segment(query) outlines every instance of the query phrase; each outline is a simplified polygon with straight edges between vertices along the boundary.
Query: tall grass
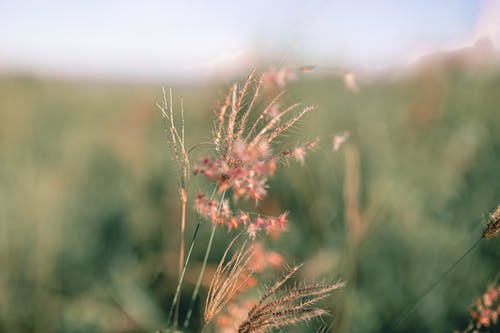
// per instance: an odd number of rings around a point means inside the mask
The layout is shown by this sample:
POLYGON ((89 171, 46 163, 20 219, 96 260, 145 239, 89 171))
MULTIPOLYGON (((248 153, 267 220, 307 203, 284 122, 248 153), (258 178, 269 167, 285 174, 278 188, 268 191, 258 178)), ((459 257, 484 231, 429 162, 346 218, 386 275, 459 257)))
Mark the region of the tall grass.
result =
MULTIPOLYGON (((255 240, 260 232, 264 231, 268 234, 276 234, 286 230, 288 222, 288 212, 276 216, 261 215, 238 207, 239 201, 250 200, 256 207, 268 193, 268 179, 274 174, 279 162, 294 159, 304 163, 306 152, 315 147, 318 139, 294 147, 276 151, 275 141, 315 107, 295 103, 281 109, 281 100, 285 91, 280 88, 286 83, 280 72, 265 73, 256 79, 254 70, 241 85, 233 84, 215 116, 213 139, 209 141, 213 146, 213 154, 200 159, 193 169, 194 174, 203 175, 214 184, 211 196, 200 192, 193 201, 200 218, 211 222, 212 230, 205 251, 204 259, 192 295, 183 326, 187 329, 204 274, 217 228, 226 227, 230 230, 241 228, 250 240, 255 240), (280 89, 274 96, 270 95, 268 103, 262 96, 268 90, 272 93, 275 88, 280 89)), ((193 247, 196 243, 200 222, 198 222, 188 254, 184 257, 184 238, 186 219, 187 192, 190 169, 189 150, 185 146, 184 110, 181 103, 180 126, 174 120, 172 93, 168 102, 164 92, 163 105, 158 105, 164 118, 179 175, 179 198, 181 207, 179 265, 179 279, 167 318, 167 329, 177 330, 180 296, 185 274, 190 260, 193 247)), ((250 311, 245 325, 238 330, 244 332, 263 331, 276 327, 308 320, 327 313, 319 309, 310 310, 310 306, 328 295, 331 291, 340 288, 341 284, 329 285, 317 284, 297 287, 270 304, 250 311)), ((243 247, 224 265, 231 243, 227 248, 215 273, 207 298, 204 318, 206 326, 225 308, 241 288, 241 275, 250 273, 247 267, 251 258, 250 252, 243 247)), ((262 299, 261 303, 276 291, 292 275, 288 274, 262 299)))

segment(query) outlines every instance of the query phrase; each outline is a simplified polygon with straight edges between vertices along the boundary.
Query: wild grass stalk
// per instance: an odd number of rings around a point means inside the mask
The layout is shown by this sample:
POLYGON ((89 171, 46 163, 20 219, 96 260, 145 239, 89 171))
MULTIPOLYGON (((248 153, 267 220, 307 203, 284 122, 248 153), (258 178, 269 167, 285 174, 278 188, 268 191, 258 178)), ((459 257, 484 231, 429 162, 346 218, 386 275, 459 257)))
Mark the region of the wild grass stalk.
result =
MULTIPOLYGON (((180 130, 177 129, 174 117, 172 90, 169 90, 169 102, 167 99, 165 90, 163 87, 163 105, 159 105, 162 115, 166 122, 165 128, 170 134, 169 141, 174 153, 174 158, 176 163, 178 175, 178 182, 179 198, 181 206, 179 255, 178 264, 179 283, 174 300, 175 307, 174 322, 174 328, 177 327, 180 303, 180 289, 185 272, 184 266, 185 246, 185 234, 186 218, 187 194, 190 175, 190 167, 188 153, 186 149, 185 136, 184 108, 183 101, 181 98, 180 115, 180 130)), ((170 321, 171 314, 168 316, 170 321)))
MULTIPOLYGON (((188 328, 203 279, 217 228, 227 226, 229 230, 242 227, 252 240, 261 232, 275 233, 285 229, 288 221, 288 212, 275 217, 238 210, 234 206, 238 199, 254 200, 256 206, 267 195, 267 180, 274 172, 280 159, 293 158, 303 163, 306 152, 316 146, 317 140, 277 152, 272 152, 275 139, 299 121, 304 116, 315 108, 297 103, 280 110, 279 102, 284 94, 284 90, 279 91, 265 106, 260 112, 256 111, 261 92, 267 85, 280 82, 280 85, 288 79, 283 77, 276 78, 267 73, 262 74, 259 79, 255 79, 255 69, 241 85, 233 84, 216 115, 213 140, 214 152, 213 156, 205 157, 193 168, 194 174, 202 174, 214 183, 214 191, 210 196, 200 193, 196 197, 195 206, 199 215, 212 223, 210 235, 204 254, 203 260, 191 298, 183 325, 184 330, 188 328), (227 191, 232 194, 232 198, 226 198, 227 191), (252 126, 247 126, 250 119, 254 120, 252 126), (257 112, 253 118, 252 111, 257 112)), ((269 321, 274 320, 289 324, 308 320, 324 314, 323 310, 311 306, 341 285, 312 284, 297 286, 281 296, 277 296, 277 289, 291 277, 293 272, 276 284, 262 301, 271 300, 262 309, 256 308, 249 315, 249 325, 242 328, 244 332, 253 332, 257 326, 263 329, 281 326, 269 321), (261 315, 268 317, 262 322, 261 315)), ((187 151, 185 147, 184 118, 183 106, 181 102, 181 128, 177 129, 174 117, 171 91, 168 102, 164 91, 163 105, 159 106, 166 123, 179 173, 179 182, 181 209, 181 237, 179 253, 179 278, 167 319, 167 329, 171 329, 172 317, 174 331, 177 326, 181 289, 201 225, 201 219, 197 225, 187 255, 185 255, 185 241, 186 209, 188 201, 187 188, 191 170, 187 151)), ((204 318, 205 326, 219 314, 233 298, 240 288, 240 274, 250 274, 248 266, 251 257, 250 250, 241 248, 226 264, 225 259, 235 240, 227 247, 223 257, 218 266, 207 296, 204 318)))
POLYGON ((324 310, 315 306, 317 302, 329 296, 331 292, 345 286, 344 282, 330 283, 317 282, 297 284, 291 287, 281 288, 286 282, 294 276, 301 266, 295 266, 262 295, 258 302, 248 313, 247 319, 237 328, 239 333, 263 332, 282 327, 308 321, 326 314, 324 310))

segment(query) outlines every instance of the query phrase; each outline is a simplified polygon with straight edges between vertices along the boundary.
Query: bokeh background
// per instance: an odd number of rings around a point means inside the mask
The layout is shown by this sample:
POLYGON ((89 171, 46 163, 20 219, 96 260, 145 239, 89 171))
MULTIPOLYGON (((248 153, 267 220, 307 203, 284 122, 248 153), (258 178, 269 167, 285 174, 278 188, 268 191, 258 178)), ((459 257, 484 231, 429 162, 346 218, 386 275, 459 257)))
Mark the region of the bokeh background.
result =
MULTIPOLYGON (((179 208, 175 170, 158 107, 162 86, 172 87, 177 109, 183 96, 188 147, 211 138, 213 108, 232 81, 243 79, 253 67, 264 70, 315 65, 314 70, 299 74, 287 87, 286 103, 303 102, 317 106, 283 142, 290 145, 309 138, 322 138, 320 146, 308 156, 304 166, 293 162, 280 168, 270 183, 269 195, 259 209, 262 213, 290 210, 290 229, 278 239, 261 238, 264 248, 280 253, 287 264, 306 263, 300 278, 344 278, 349 286, 323 304, 333 315, 324 319, 333 332, 446 332, 466 328, 470 304, 499 276, 500 244, 497 239, 485 240, 430 292, 398 327, 394 327, 404 310, 481 236, 481 227, 500 200, 500 4, 496 1, 424 1, 406 4, 398 1, 267 1, 237 2, 88 1, 79 3, 55 1, 1 1, 0 15, 0 332, 149 332, 163 328, 176 284, 179 237, 179 208), (347 129, 350 139, 338 152, 332 150, 331 137, 347 129), (356 86, 346 83, 346 73, 355 80, 356 86)), ((181 320, 185 312, 211 227, 204 223, 181 298, 181 320)), ((217 262, 232 236, 221 230, 217 233, 208 272, 217 262)), ((197 331, 204 300, 198 301, 190 331, 197 331)), ((277 269, 258 276, 261 286, 280 275, 277 269)), ((191 237, 197 218, 190 208, 186 237, 191 237)), ((309 326, 290 328, 291 332, 316 331, 318 321, 309 326)), ((194 178, 189 192, 192 198, 204 181, 194 178)), ((207 152, 200 148, 194 157, 207 152)))

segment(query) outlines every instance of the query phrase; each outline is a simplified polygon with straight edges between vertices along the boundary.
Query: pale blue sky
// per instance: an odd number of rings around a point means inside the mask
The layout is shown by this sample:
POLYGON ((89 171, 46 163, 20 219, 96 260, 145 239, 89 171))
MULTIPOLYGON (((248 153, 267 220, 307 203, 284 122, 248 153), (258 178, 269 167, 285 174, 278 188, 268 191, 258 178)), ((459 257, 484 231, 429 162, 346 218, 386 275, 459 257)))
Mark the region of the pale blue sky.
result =
POLYGON ((99 1, 95 0, 79 1, 56 0, 48 1, 0 0, 0 67, 60 75, 144 78, 194 77, 245 65, 259 57, 272 57, 286 64, 302 63, 324 65, 340 64, 366 68, 378 68, 400 63, 413 53, 437 45, 454 43, 464 39, 474 31, 483 6, 492 0, 478 1, 467 0, 415 1, 382 0, 378 1, 319 0, 309 1, 288 0, 220 1, 127 1, 121 0, 99 1))

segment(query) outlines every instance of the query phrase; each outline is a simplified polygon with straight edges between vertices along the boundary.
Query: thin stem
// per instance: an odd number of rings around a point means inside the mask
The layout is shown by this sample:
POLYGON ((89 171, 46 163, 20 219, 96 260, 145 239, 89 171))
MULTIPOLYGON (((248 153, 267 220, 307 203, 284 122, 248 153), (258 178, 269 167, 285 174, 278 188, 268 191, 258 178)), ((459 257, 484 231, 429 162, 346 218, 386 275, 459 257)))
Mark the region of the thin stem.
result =
MULTIPOLYGON (((209 255, 212 245, 216 229, 216 224, 213 224, 211 233, 200 272, 198 278, 195 288, 193 292, 188 311, 183 325, 184 329, 188 327, 196 299, 198 295, 202 280, 206 267, 209 255)), ((220 213, 220 211, 225 194, 225 190, 221 196, 221 197, 218 209, 220 213)))
POLYGON ((459 264, 465 257, 477 247, 484 238, 482 237, 476 241, 467 251, 454 262, 444 271, 440 275, 438 279, 430 285, 424 290, 413 304, 409 306, 396 322, 394 326, 395 329, 399 328, 401 324, 405 321, 414 309, 429 293, 431 291, 459 264))
POLYGON ((167 319, 167 328, 170 326, 171 318, 172 317, 175 305, 179 296, 180 291, 181 287, 185 274, 195 243, 199 230, 201 224, 202 223, 198 222, 197 226, 196 226, 190 246, 183 269, 182 270, 176 290, 169 312, 167 319))
MULTIPOLYGON (((179 297, 179 295, 181 287, 187 267, 189 263, 191 256, 197 237, 201 224, 201 220, 199 220, 196 226, 190 246, 182 272, 180 276, 178 284, 176 288, 176 292, 174 296, 167 320, 167 329, 170 325, 170 323, 171 317, 173 313, 174 307, 179 297)), ((213 190, 210 198, 213 198, 217 190, 217 187, 214 187, 214 190, 213 190)))
POLYGON ((186 317, 183 325, 185 329, 186 328, 188 327, 190 319, 192 315, 193 307, 194 309, 194 304, 198 295, 201 283, 204 273, 208 259, 208 257, 212 244, 216 229, 216 225, 214 224, 212 228, 212 229, 209 241, 200 273, 194 290, 192 296, 186 317))
MULTIPOLYGON (((186 214, 187 194, 184 188, 180 189, 181 207, 181 233, 179 253, 179 280, 180 280, 182 272, 184 262, 185 250, 185 234, 186 214)), ((180 293, 176 305, 174 317, 174 329, 177 328, 179 315, 180 305, 180 293)))

